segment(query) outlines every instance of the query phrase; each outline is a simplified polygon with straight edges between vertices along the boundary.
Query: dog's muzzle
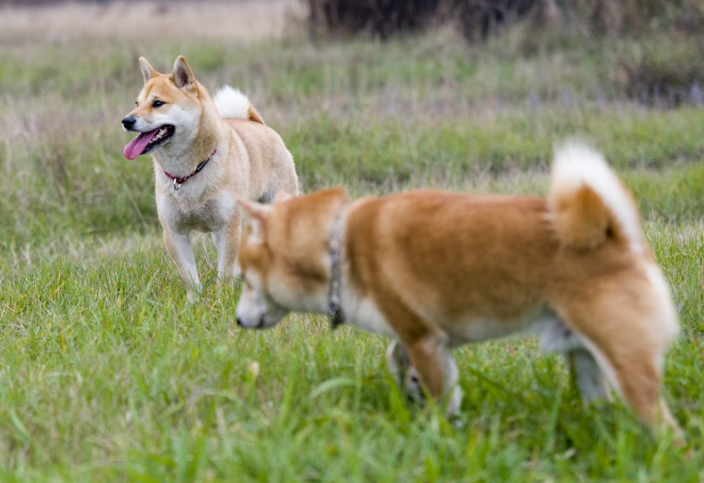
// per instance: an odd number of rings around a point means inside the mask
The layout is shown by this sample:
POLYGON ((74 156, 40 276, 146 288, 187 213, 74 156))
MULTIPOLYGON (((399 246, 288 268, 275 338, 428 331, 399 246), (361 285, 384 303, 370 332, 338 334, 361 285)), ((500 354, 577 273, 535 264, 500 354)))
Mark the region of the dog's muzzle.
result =
POLYGON ((126 131, 130 131, 134 130, 134 126, 137 121, 135 117, 133 116, 128 116, 124 118, 123 118, 121 122, 124 130, 126 131))

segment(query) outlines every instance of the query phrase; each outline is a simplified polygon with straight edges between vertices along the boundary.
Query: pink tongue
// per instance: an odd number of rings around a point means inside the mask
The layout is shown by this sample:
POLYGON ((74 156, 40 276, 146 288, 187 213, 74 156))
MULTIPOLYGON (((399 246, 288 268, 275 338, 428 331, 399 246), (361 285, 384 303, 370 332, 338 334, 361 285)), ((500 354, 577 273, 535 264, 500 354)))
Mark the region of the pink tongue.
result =
POLYGON ((126 145, 123 151, 124 155, 127 159, 132 160, 143 153, 147 146, 149 142, 157 133, 159 129, 154 130, 149 132, 144 133, 140 133, 136 138, 126 145))

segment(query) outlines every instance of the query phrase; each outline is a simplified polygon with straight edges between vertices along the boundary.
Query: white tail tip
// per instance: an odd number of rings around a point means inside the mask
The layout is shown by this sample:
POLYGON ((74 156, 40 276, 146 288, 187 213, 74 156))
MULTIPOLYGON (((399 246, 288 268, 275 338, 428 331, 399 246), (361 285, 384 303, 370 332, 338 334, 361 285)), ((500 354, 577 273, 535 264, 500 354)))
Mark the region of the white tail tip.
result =
POLYGON ((222 117, 228 119, 249 119, 249 111, 251 103, 248 97, 239 90, 229 86, 222 86, 217 92, 214 97, 215 106, 222 117))

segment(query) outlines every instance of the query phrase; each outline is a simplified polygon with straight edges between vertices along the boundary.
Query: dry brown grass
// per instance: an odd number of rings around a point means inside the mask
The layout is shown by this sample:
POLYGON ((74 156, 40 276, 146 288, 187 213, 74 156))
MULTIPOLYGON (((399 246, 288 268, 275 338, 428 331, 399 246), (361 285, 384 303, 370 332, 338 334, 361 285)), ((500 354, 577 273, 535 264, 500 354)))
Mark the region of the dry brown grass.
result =
POLYGON ((172 3, 147 1, 130 3, 121 1, 112 2, 106 5, 81 3, 60 4, 41 7, 0 7, 0 45, 11 46, 30 42, 63 43, 78 39, 139 39, 145 41, 165 37, 179 37, 200 40, 216 39, 226 41, 258 41, 281 37, 284 32, 287 14, 299 4, 294 0, 242 0, 223 2, 184 2, 172 3))

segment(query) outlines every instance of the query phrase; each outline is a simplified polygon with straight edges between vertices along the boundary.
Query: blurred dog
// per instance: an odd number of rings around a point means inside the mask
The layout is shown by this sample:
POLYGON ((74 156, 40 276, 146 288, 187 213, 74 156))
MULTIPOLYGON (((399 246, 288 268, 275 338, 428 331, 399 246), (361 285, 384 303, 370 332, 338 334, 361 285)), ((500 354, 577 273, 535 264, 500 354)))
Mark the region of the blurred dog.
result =
POLYGON ((235 204, 238 197, 265 202, 272 202, 274 193, 283 192, 296 196, 298 189, 293 158, 279 135, 265 124, 245 95, 230 87, 223 87, 212 100, 207 91, 196 79, 185 58, 180 55, 176 60, 171 74, 160 74, 142 57, 139 61, 145 84, 136 101, 136 108, 122 119, 123 128, 140 134, 124 148, 124 156, 131 160, 142 154, 152 153, 155 175, 157 209, 166 246, 186 286, 189 298, 201 287, 189 234, 193 230, 212 232, 218 254, 218 274, 223 282, 229 282, 234 274, 241 234, 241 212, 235 204))
POLYGON ((659 393, 664 353, 678 333, 678 320, 667 284, 643 236, 635 203, 599 153, 574 141, 557 150, 548 200, 514 196, 474 196, 426 190, 349 202, 343 189, 328 190, 266 206, 240 199, 249 220, 239 261, 245 283, 237 309, 238 325, 254 328, 272 327, 289 311, 328 312, 336 324, 345 321, 396 339, 387 352, 388 365, 398 380, 421 382, 423 391, 445 404, 448 414, 457 413, 460 403, 457 368, 449 351, 456 346, 521 332, 538 333, 543 350, 564 352, 585 402, 610 396, 607 379, 648 427, 677 427, 659 393))

